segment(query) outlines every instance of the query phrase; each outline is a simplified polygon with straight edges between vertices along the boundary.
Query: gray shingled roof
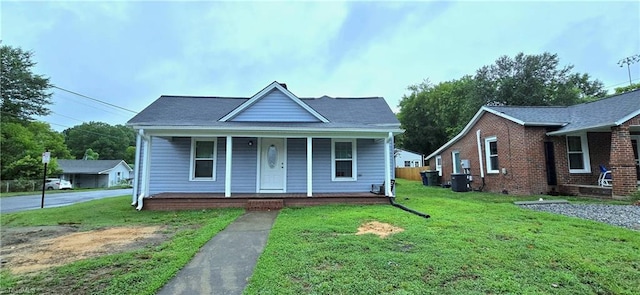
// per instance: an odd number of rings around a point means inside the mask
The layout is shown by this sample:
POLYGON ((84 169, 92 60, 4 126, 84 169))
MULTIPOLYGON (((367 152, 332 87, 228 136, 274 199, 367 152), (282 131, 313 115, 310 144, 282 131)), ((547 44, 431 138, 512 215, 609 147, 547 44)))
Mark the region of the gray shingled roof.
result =
POLYGON ((487 108, 498 112, 521 121, 526 125, 551 125, 564 126, 555 132, 565 133, 602 127, 608 127, 616 125, 615 123, 640 111, 640 90, 636 90, 592 102, 565 107, 522 107, 500 106, 488 106, 487 108))
POLYGON ((175 96, 162 96, 127 122, 128 125, 139 126, 209 126, 213 127, 234 126, 298 127, 345 128, 375 128, 379 125, 395 124, 399 126, 399 122, 384 99, 380 97, 352 98, 332 98, 325 96, 318 98, 299 98, 306 104, 330 121, 329 123, 287 123, 231 122, 219 122, 220 119, 249 99, 247 98, 175 96))
POLYGON ((104 171, 111 169, 115 167, 124 160, 70 160, 58 159, 57 162, 59 166, 63 173, 70 174, 97 174, 104 171))

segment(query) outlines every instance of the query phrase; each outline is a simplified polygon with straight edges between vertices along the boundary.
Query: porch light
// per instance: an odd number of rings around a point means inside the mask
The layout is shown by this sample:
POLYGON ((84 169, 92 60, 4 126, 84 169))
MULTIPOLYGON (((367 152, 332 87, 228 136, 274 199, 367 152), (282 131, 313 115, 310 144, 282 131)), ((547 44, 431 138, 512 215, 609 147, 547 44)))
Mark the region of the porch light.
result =
POLYGON ((251 140, 248 141, 248 146, 253 146, 253 141, 251 140))

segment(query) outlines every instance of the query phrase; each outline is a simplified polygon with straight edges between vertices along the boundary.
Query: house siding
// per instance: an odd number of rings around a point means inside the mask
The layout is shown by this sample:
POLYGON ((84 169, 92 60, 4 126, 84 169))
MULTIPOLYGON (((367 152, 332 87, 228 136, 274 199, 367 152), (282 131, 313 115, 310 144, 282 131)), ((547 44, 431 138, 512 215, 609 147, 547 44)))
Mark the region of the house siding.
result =
MULTIPOLYGON (((287 192, 306 192, 307 188, 307 171, 306 142, 306 138, 291 138, 287 140, 287 192)), ((317 153, 314 149, 313 154, 317 153)), ((313 163, 314 167, 315 170, 315 163, 313 163)))
POLYGON ((130 173, 129 169, 127 169, 123 163, 119 163, 116 167, 109 171, 108 175, 108 185, 109 187, 118 185, 122 181, 130 178, 130 173), (120 173, 120 177, 118 177, 118 173, 120 173))
POLYGON ((150 194, 154 194, 164 192, 208 192, 219 193, 224 192, 225 175, 224 174, 225 168, 226 138, 217 138, 216 181, 190 181, 190 160, 191 138, 187 137, 164 138, 160 137, 152 137, 152 148, 150 158, 150 194))
MULTIPOLYGON (((164 192, 197 192, 224 193, 225 169, 226 137, 217 138, 216 181, 190 181, 190 160, 191 138, 187 137, 164 138, 160 137, 152 137, 152 144, 150 178, 150 194, 156 194, 164 192)), ((371 184, 378 184, 384 182, 384 154, 385 146, 383 142, 376 143, 373 139, 357 139, 357 168, 358 174, 357 181, 331 181, 331 138, 317 138, 313 141, 313 193, 348 192, 365 192, 370 190, 371 184)), ((257 180, 257 150, 256 145, 248 146, 248 141, 258 142, 256 138, 233 138, 232 182, 232 193, 255 193, 257 180)), ((292 193, 303 193, 307 191, 306 156, 306 138, 288 138, 287 143, 287 184, 286 191, 292 193)))
POLYGON ((318 122, 319 120, 314 116, 279 90, 274 89, 261 99, 238 114, 230 121, 243 122, 318 122))
MULTIPOLYGON (((484 113, 467 134, 441 153, 442 159, 442 183, 447 183, 451 181, 451 176, 453 169, 451 151, 459 151, 461 159, 470 160, 470 173, 472 177, 472 188, 477 189, 482 185, 477 146, 476 131, 481 130, 481 150, 485 179, 484 191, 522 195, 546 193, 548 189, 546 178, 544 162, 544 153, 545 129, 540 127, 525 127, 490 113, 484 113), (499 173, 487 173, 485 146, 485 138, 496 137, 497 141, 499 173), (503 167, 506 173, 502 173, 503 167), (532 165, 536 167, 531 170, 532 165)), ((435 157, 429 160, 430 167, 435 167, 435 157)))
MULTIPOLYGON (((257 142, 257 138, 239 138, 237 137, 232 139, 233 141, 232 166, 231 191, 237 193, 253 193, 256 191, 257 165, 257 154, 258 156, 257 142), (254 143, 250 147, 248 143, 250 141, 254 143)), ((219 176, 225 172, 224 167, 217 171, 219 176)), ((226 156, 218 154, 218 158, 226 156)), ((224 184, 222 188, 224 192, 224 184)))
MULTIPOLYGON (((377 143, 372 139, 357 139, 357 181, 331 181, 331 139, 313 139, 313 192, 362 192, 371 190, 371 184, 379 184, 383 182, 385 170, 384 163, 384 156, 385 146, 383 142, 377 143)), ((388 164, 393 166, 393 162, 388 164)))

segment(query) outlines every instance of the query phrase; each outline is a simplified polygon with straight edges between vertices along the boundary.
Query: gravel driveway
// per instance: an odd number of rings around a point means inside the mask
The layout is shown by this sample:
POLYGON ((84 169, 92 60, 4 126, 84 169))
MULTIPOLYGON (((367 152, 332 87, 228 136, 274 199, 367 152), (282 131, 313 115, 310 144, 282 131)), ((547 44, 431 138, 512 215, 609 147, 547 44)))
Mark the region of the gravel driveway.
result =
POLYGON ((542 211, 597 221, 640 231, 640 206, 628 205, 611 205, 589 204, 534 204, 532 205, 520 205, 520 207, 533 210, 542 211))

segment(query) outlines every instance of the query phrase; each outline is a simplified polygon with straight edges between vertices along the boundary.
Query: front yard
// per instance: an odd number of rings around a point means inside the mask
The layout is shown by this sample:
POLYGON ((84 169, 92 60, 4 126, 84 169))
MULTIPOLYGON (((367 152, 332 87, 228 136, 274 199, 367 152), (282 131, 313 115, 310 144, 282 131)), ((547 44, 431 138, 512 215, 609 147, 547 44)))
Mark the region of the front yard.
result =
MULTIPOLYGON (((446 189, 423 187, 420 183, 400 180, 397 185, 397 201, 413 209, 430 214, 431 219, 425 219, 388 205, 353 206, 348 205, 282 209, 244 294, 494 294, 501 293, 524 294, 640 294, 640 232, 587 220, 523 209, 512 204, 513 200, 536 199, 481 193, 454 193, 446 189), (383 238, 375 234, 355 234, 367 224, 376 233, 389 233, 383 238)), ((137 212, 128 205, 129 196, 88 202, 71 206, 2 215, 2 277, 0 281, 0 294, 153 294, 194 255, 200 246, 243 212, 235 209, 174 212, 137 212), (51 226, 64 232, 33 240, 32 244, 48 244, 61 246, 62 235, 90 233, 92 229, 104 237, 109 230, 135 230, 133 243, 99 248, 83 259, 54 263, 46 267, 16 271, 16 260, 6 261, 6 255, 20 247, 20 239, 10 240, 8 232, 34 232, 51 226)))
POLYGON ((523 209, 512 204, 517 198, 511 196, 479 193, 453 193, 446 189, 423 187, 418 182, 398 181, 396 200, 410 208, 432 215, 430 219, 424 219, 390 206, 331 206, 284 210, 280 213, 245 294, 518 294, 640 294, 640 232, 591 221, 523 209), (372 234, 354 235, 362 224, 374 221, 387 223, 405 230, 384 238, 372 234))

